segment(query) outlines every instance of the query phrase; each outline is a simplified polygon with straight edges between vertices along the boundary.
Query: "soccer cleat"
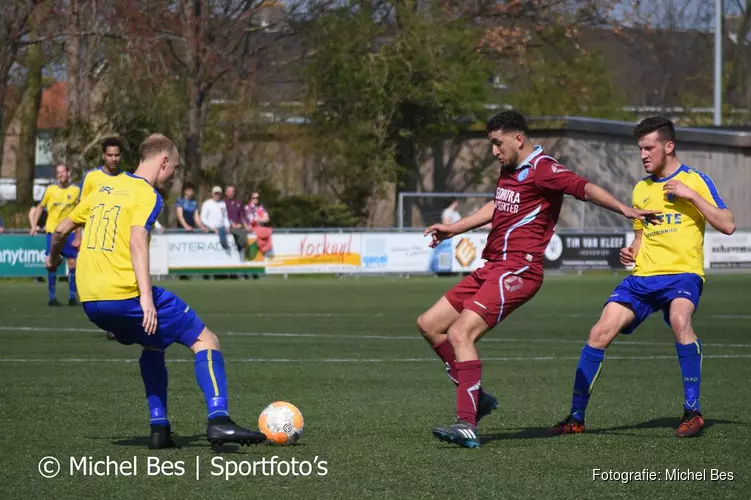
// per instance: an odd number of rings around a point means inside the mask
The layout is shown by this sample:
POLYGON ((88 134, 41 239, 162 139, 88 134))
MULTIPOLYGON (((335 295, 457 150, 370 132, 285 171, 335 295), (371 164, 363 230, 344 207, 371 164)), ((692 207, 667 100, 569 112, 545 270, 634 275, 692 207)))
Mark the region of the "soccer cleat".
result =
POLYGON ((683 438, 686 437, 694 437, 700 432, 704 425, 704 421, 702 413, 698 411, 684 409, 684 412, 681 418, 680 423, 675 433, 677 437, 683 438))
POLYGON ((214 445, 222 445, 228 443, 235 443, 243 445, 259 444, 265 442, 267 438, 262 432, 249 430, 239 426, 226 416, 210 419, 207 430, 207 440, 214 445))
POLYGON ((112 332, 106 332, 106 338, 109 340, 116 340, 116 337, 114 333, 112 332))
POLYGON ((472 448, 477 448, 481 445, 476 433, 476 428, 466 422, 460 420, 448 427, 436 426, 432 432, 435 437, 442 441, 452 443, 463 447, 472 448))
POLYGON ((71 306, 77 306, 78 304, 78 302, 76 298, 70 298, 68 302, 68 305, 71 306))
POLYGON ((479 424, 480 420, 488 415, 498 408, 499 404, 498 399, 485 391, 481 392, 478 404, 477 417, 477 423, 479 424))
POLYGON ((565 419, 554 426, 550 428, 550 433, 554 435, 573 434, 584 433, 585 427, 584 422, 578 420, 572 415, 568 415, 565 419))
POLYGON ((171 432, 171 428, 169 425, 165 426, 157 425, 151 425, 151 433, 148 448, 151 449, 159 449, 176 448, 177 446, 173 438, 175 435, 171 432))
POLYGON ((54 298, 48 301, 48 306, 53 307, 57 307, 62 305, 56 300, 58 299, 54 298))

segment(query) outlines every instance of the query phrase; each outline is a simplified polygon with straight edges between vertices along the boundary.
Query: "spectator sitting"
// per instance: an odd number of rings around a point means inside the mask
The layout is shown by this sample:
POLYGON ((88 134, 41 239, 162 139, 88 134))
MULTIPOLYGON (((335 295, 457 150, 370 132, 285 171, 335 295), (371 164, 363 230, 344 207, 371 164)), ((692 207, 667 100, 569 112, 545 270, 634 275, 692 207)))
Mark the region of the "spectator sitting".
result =
POLYGON ((235 199, 235 187, 230 185, 225 189, 225 203, 227 212, 227 216, 230 226, 230 232, 233 237, 239 253, 242 259, 244 255, 244 251, 248 244, 248 232, 251 227, 245 213, 241 202, 235 199))
POLYGON ((183 184, 182 197, 177 199, 176 206, 176 212, 178 223, 177 227, 192 232, 195 227, 207 233, 208 228, 204 227, 197 213, 198 206, 197 202, 194 198, 195 191, 192 183, 188 182, 183 184))
POLYGON ((3 233, 4 231, 4 222, 2 217, 0 214, 0 233, 3 233))
POLYGON ((219 185, 212 188, 212 197, 204 202, 201 208, 200 216, 201 222, 204 226, 218 235, 222 247, 229 252, 229 245, 227 236, 230 226, 228 218, 226 205, 222 198, 222 189, 219 185))
POLYGON ((256 240, 259 250, 266 256, 270 256, 272 248, 271 237, 272 229, 268 225, 270 218, 268 213, 260 202, 259 192, 253 192, 250 201, 245 208, 246 217, 249 222, 252 229, 256 236, 256 240))

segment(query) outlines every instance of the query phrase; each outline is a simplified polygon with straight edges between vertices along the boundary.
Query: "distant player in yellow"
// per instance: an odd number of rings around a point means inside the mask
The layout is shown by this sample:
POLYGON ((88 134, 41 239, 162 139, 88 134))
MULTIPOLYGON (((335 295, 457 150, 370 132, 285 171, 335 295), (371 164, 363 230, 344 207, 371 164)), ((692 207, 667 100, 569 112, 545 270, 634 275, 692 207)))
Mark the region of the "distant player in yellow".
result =
MULTIPOLYGON (((45 228, 47 235, 47 255, 50 251, 51 237, 56 225, 68 215, 76 205, 79 197, 79 188, 70 182, 70 170, 66 165, 60 164, 56 166, 57 183, 48 186, 39 205, 32 209, 30 213, 31 235, 36 235, 38 231, 38 222, 43 210, 48 212, 45 228)), ((69 306, 77 305, 76 294, 76 259, 80 242, 80 236, 71 234, 62 249, 62 255, 67 259, 69 271, 69 306)), ((60 304, 56 298, 56 281, 57 269, 48 270, 48 306, 59 306, 60 304)))
POLYGON ((150 413, 151 435, 149 447, 153 449, 174 447, 167 411, 167 373, 164 350, 175 342, 185 345, 195 353, 195 373, 207 404, 208 420, 207 439, 214 444, 230 443, 255 444, 266 440, 263 433, 242 428, 229 419, 226 375, 217 337, 201 321, 192 308, 171 292, 152 285, 149 270, 149 234, 163 206, 163 200, 155 189, 164 185, 173 174, 179 162, 178 151, 173 141, 163 135, 153 134, 140 145, 140 163, 134 174, 127 173, 111 177, 94 192, 87 196, 55 229, 52 246, 46 265, 52 270, 60 263, 60 253, 69 234, 78 226, 85 225, 79 265, 78 286, 84 311, 92 322, 104 330, 113 332, 117 341, 124 345, 139 344, 143 347, 140 363, 150 413))
POLYGON ((121 141, 116 138, 107 138, 102 142, 103 160, 103 164, 85 173, 81 183, 80 199, 84 199, 97 189, 102 183, 107 182, 110 177, 119 175, 121 171, 119 168, 121 157, 122 145, 121 141))
POLYGON ((635 238, 630 247, 621 250, 620 259, 624 265, 634 264, 633 273, 618 286, 607 301, 600 319, 591 330, 588 341, 582 350, 575 377, 571 414, 551 429, 555 434, 584 433, 584 417, 590 395, 601 371, 606 349, 619 333, 630 334, 652 313, 662 309, 664 319, 673 330, 685 394, 684 411, 676 432, 677 437, 693 437, 705 426, 700 406, 700 385, 703 348, 692 327, 692 316, 697 309, 704 282, 704 266, 703 249, 705 226, 707 222, 717 230, 728 235, 735 231, 734 217, 723 201, 710 177, 681 163, 676 156, 675 129, 671 121, 660 116, 642 120, 635 129, 643 165, 649 175, 637 183, 633 191, 633 208, 661 211, 660 223, 656 225, 634 220, 635 238))

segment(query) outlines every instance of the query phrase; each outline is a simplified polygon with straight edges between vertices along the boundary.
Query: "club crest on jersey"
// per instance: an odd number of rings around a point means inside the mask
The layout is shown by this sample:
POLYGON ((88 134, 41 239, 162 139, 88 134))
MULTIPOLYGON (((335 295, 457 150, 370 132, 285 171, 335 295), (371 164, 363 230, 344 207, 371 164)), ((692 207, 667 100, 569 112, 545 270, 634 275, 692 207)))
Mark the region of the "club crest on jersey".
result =
POLYGON ((666 197, 669 202, 674 203, 677 199, 676 195, 672 194, 668 194, 666 197))
POLYGON ((529 168, 524 168, 517 176, 517 181, 520 182, 524 181, 528 176, 529 174, 529 168))

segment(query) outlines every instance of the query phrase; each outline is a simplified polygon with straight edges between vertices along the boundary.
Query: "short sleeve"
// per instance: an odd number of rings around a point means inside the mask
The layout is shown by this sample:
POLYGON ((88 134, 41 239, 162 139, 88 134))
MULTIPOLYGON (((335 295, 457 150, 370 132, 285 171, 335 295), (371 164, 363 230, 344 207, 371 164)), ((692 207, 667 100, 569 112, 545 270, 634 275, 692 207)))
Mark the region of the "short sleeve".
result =
POLYGON ((52 186, 47 186, 47 187, 44 192, 40 205, 41 205, 46 208, 49 203, 51 194, 50 193, 50 187, 52 186))
POLYGON ((91 206, 91 201, 92 197, 86 197, 79 203, 76 206, 70 213, 68 216, 75 224, 79 225, 83 225, 88 220, 90 212, 91 206))
POLYGON ((697 191, 705 200, 721 209, 728 209, 724 201, 720 195, 712 179, 705 173, 695 170, 694 172, 699 175, 699 180, 697 182, 697 191))
POLYGON ((144 190, 144 195, 138 197, 132 213, 131 222, 131 227, 136 226, 144 227, 149 233, 155 222, 163 207, 163 199, 153 188, 150 193, 144 190))
POLYGON ((79 188, 78 202, 80 202, 83 197, 85 197, 85 191, 86 181, 89 175, 92 171, 90 170, 85 173, 81 181, 79 188))
POLYGON ((564 166, 554 161, 542 161, 536 166, 535 181, 538 187, 545 190, 556 192, 563 192, 580 200, 585 200, 585 195, 584 188, 589 181, 571 171, 564 166))

